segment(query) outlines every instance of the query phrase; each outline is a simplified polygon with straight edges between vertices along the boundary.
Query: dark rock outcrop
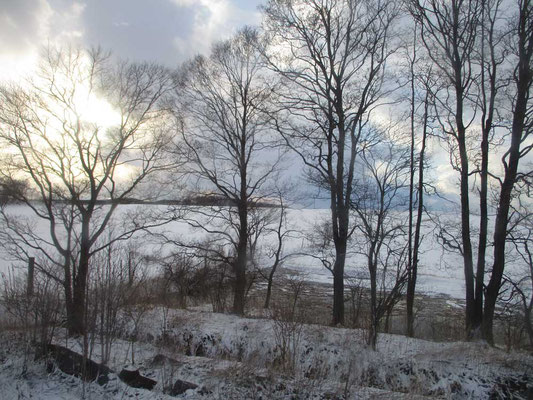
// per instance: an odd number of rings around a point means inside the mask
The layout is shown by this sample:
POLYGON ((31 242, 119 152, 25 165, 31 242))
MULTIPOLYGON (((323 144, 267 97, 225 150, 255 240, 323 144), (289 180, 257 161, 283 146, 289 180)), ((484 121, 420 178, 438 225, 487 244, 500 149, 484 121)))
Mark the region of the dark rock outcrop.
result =
POLYGON ((129 386, 136 388, 141 388, 145 389, 152 390, 157 383, 156 381, 149 378, 145 377, 140 374, 139 370, 132 370, 134 371, 124 369, 120 372, 119 377, 120 379, 129 386))
POLYGON ((54 365, 55 366, 65 373, 82 379, 86 381, 96 381, 101 385, 106 384, 109 380, 108 374, 112 372, 112 369, 88 359, 86 359, 81 355, 67 348, 57 345, 49 344, 37 354, 37 359, 47 355, 52 358, 53 362, 48 366, 48 370, 53 370, 54 365))
POLYGON ((173 396, 177 396, 182 394, 186 392, 186 391, 190 389, 194 389, 198 388, 198 385, 194 384, 193 383, 181 380, 178 379, 174 384, 171 389, 166 392, 168 394, 173 396))

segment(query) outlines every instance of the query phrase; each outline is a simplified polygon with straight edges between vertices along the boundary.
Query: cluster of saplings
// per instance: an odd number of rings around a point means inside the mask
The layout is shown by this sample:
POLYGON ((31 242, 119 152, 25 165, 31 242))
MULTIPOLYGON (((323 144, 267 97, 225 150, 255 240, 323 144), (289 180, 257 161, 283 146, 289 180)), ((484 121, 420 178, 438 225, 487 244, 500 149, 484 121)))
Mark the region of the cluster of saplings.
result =
MULTIPOLYGON (((141 233, 149 235, 136 250, 148 256, 159 245, 160 264, 171 264, 176 258, 216 266, 214 276, 230 275, 231 312, 244 315, 251 271, 266 270, 267 300, 271 295, 275 270, 296 255, 313 258, 332 273, 333 287, 331 325, 345 325, 346 281, 355 258, 368 285, 369 343, 374 348, 381 323, 404 296, 406 300, 406 335, 415 336, 416 286, 421 243, 428 234, 423 223, 430 219, 442 247, 462 259, 465 283, 465 338, 481 338, 494 345, 494 323, 499 299, 518 303, 522 326, 533 342, 531 323, 531 227, 529 152, 532 148, 533 6, 530 0, 407 0, 400 2, 389 0, 270 0, 262 7, 263 21, 260 28, 244 28, 233 37, 214 45, 209 55, 195 57, 174 70, 156 64, 123 62, 100 50, 47 48, 35 75, 25 83, 0 86, 0 139, 4 152, 1 163, 2 186, 11 188, 10 196, 27 206, 26 211, 3 204, 0 240, 7 254, 25 263, 31 258, 45 288, 51 284, 70 335, 85 335, 95 323, 106 324, 95 310, 101 308, 97 280, 117 269, 127 289, 118 291, 126 300, 108 300, 137 315, 143 307, 127 307, 141 298, 144 285, 137 285, 129 255, 108 256, 141 233), (287 219, 287 207, 294 200, 297 184, 286 180, 290 174, 328 200, 330 213, 309 232, 300 233, 287 219), (425 197, 446 185, 431 180, 447 170, 458 185, 457 219, 445 219, 425 208, 425 197), (150 203, 166 198, 208 197, 201 193, 214 193, 218 201, 200 206, 120 207, 132 197, 150 203), (201 240, 193 240, 168 228, 178 221, 203 234, 201 240), (432 165, 429 148, 445 150, 450 165, 432 165), (301 234, 306 244, 299 252, 288 252, 286 243, 301 234), (106 103, 110 112, 91 115, 91 103, 106 103), (524 275, 512 275, 506 264, 524 265, 524 275)), ((147 269, 153 259, 149 257, 142 262, 147 269)))

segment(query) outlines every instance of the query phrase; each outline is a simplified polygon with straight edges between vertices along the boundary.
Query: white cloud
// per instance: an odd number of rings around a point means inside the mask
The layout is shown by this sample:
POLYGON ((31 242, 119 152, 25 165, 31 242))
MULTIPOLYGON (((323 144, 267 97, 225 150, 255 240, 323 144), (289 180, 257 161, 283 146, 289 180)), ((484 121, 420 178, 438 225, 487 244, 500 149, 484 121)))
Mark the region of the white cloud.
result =
POLYGON ((0 80, 18 80, 22 77, 31 74, 36 64, 41 48, 49 44, 60 45, 67 43, 79 42, 83 36, 84 32, 81 20, 85 7, 84 3, 77 2, 69 3, 68 7, 62 9, 58 7, 54 8, 49 0, 20 0, 8 2, 0 13, 0 45, 2 49, 0 56, 0 80))
POLYGON ((74 2, 71 5, 63 10, 56 9, 49 21, 50 26, 48 40, 59 46, 67 43, 76 43, 84 36, 84 29, 82 19, 83 14, 86 7, 86 3, 74 2))
POLYGON ((37 54, 42 38, 48 37, 48 21, 53 12, 50 6, 46 0, 22 0, 18 2, 13 1, 5 4, 0 12, 0 44, 2 51, 0 54, 0 80, 15 80, 31 71, 37 59, 37 54))
POLYGON ((113 23, 114 26, 119 27, 126 27, 130 26, 130 23, 125 21, 117 21, 113 23))
POLYGON ((175 37, 174 44, 184 59, 198 53, 207 53, 214 42, 229 38, 240 26, 258 24, 260 20, 260 14, 257 12, 252 12, 241 9, 228 0, 171 0, 176 6, 188 8, 192 9, 194 16, 193 27, 190 33, 184 37, 175 37))

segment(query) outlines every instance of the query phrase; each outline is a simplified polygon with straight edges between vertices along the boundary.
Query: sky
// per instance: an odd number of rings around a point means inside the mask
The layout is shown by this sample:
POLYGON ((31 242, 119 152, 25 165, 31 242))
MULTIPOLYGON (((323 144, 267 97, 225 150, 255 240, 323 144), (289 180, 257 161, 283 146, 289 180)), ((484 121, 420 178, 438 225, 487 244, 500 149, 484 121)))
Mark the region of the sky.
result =
MULTIPOLYGON (((244 25, 259 25, 261 18, 258 8, 263 0, 87 0, 83 1, 61 0, 0 0, 0 81, 20 78, 30 74, 38 59, 39 52, 49 44, 62 46, 69 43, 88 47, 99 46, 121 58, 133 61, 151 61, 173 68, 200 52, 206 55, 215 41, 228 38, 244 25)), ((451 168, 443 155, 435 164, 441 169, 438 175, 442 177, 451 174, 451 168)), ((458 189, 453 185, 446 185, 449 192, 454 192, 458 189)))
POLYGON ((0 79, 13 79, 28 73, 37 59, 40 49, 49 43, 56 44, 74 43, 89 46, 100 46, 105 50, 111 50, 116 56, 134 61, 154 61, 173 68, 197 53, 207 53, 213 42, 230 37, 235 31, 244 25, 257 25, 260 21, 258 6, 261 0, 92 0, 80 1, 58 0, 0 0, 0 79))

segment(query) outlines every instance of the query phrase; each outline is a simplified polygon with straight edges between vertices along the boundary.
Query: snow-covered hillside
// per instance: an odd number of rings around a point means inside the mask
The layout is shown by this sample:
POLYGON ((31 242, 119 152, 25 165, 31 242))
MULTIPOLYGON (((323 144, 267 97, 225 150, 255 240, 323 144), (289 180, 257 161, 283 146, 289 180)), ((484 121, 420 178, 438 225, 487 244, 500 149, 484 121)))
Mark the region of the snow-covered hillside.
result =
MULTIPOLYGON (((239 318, 231 315, 173 310, 165 318, 160 309, 155 308, 147 316, 135 346, 135 365, 131 364, 131 344, 123 339, 116 341, 109 366, 117 373, 124 368, 139 369, 141 374, 157 381, 153 391, 128 387, 112 374, 108 383, 102 386, 94 382, 82 387, 81 381, 57 370, 47 373, 44 362, 30 365, 28 371, 22 374, 23 353, 11 335, 3 334, 5 345, 0 351, 0 391, 6 399, 27 398, 44 399, 79 399, 83 389, 89 399, 120 399, 133 397, 143 399, 346 399, 403 399, 426 398, 466 399, 507 398, 526 399, 533 388, 533 357, 520 353, 506 353, 479 343, 437 343, 385 334, 380 335, 376 352, 372 351, 364 344, 362 331, 311 325, 299 326, 297 342, 294 348, 294 366, 285 369, 280 363, 282 344, 275 324, 272 320, 239 318), (197 386, 174 397, 164 393, 177 379, 197 386)), ((58 343, 80 352, 80 343, 74 340, 57 339, 58 343)), ((99 361, 97 343, 92 358, 99 361)))

